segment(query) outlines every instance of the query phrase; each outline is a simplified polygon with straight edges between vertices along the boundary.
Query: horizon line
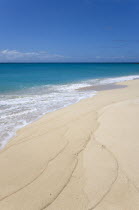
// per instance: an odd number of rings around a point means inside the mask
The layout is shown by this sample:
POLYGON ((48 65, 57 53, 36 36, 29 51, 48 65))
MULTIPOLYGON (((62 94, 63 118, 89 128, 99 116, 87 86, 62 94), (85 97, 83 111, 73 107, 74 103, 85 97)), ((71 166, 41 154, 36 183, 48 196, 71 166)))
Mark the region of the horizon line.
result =
POLYGON ((138 62, 127 62, 129 61, 125 62, 119 62, 121 61, 117 62, 0 62, 0 64, 123 64, 121 63, 125 64, 129 63, 130 64, 139 64, 139 60, 138 62))

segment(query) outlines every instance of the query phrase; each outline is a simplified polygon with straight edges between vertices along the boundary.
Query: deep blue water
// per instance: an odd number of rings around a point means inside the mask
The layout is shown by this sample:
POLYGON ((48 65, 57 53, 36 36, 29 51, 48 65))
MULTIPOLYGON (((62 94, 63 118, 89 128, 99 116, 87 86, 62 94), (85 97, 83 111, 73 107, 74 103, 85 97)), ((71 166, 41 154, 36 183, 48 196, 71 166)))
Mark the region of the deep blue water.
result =
POLYGON ((98 92, 90 90, 86 91, 77 91, 78 88, 83 87, 95 85, 107 84, 121 81, 130 80, 135 78, 139 78, 139 64, 92 64, 88 63, 53 64, 37 64, 0 64, 0 147, 3 147, 12 136, 15 135, 16 131, 27 124, 32 122, 40 117, 45 114, 64 107, 77 102, 82 99, 96 95, 98 92))
POLYGON ((83 80, 93 79, 98 78, 117 77, 130 75, 134 75, 139 74, 139 65, 137 64, 103 64, 81 63, 61 63, 56 63, 52 64, 48 63, 37 64, 33 63, 28 64, 22 63, 24 64, 0 64, 0 92, 2 93, 3 91, 7 92, 35 86, 53 84, 62 84, 76 82, 83 80))

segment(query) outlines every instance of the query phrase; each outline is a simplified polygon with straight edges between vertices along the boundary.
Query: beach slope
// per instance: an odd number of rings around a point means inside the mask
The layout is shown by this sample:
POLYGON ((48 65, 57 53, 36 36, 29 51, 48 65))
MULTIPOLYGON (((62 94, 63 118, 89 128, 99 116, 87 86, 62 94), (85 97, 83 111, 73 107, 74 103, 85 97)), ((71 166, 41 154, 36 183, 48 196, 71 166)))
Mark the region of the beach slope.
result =
POLYGON ((139 80, 132 81, 124 82, 125 88, 101 91, 94 97, 83 100, 78 103, 46 115, 39 120, 23 128, 17 132, 17 136, 12 139, 0 153, 0 209, 5 210, 94 210, 139 210, 139 114, 139 80))

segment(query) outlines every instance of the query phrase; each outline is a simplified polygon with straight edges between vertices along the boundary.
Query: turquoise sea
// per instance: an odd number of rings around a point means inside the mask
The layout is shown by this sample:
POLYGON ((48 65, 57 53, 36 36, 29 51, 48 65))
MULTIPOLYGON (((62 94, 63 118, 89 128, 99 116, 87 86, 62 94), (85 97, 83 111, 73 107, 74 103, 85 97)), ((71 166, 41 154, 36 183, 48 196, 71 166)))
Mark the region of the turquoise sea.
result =
POLYGON ((77 91, 77 88, 95 85, 100 85, 113 83, 121 81, 130 80, 137 78, 139 78, 139 64, 117 64, 113 63, 109 64, 83 63, 21 63, 12 64, 0 64, 0 143, 2 148, 13 135, 15 135, 16 131, 27 124, 32 122, 47 113, 64 107, 77 102, 82 99, 93 96, 98 93, 94 91, 77 91))

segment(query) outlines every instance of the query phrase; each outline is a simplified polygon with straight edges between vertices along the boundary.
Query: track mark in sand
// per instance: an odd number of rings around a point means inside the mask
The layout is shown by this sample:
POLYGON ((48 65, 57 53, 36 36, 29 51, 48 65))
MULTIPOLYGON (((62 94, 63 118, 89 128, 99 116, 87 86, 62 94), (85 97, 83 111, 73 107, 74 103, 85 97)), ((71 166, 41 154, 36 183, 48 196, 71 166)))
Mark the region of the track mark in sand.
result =
POLYGON ((92 135, 92 131, 91 133, 87 139, 87 140, 83 146, 82 149, 81 149, 75 154, 76 158, 76 162, 75 167, 74 167, 72 172, 69 178, 66 183, 62 188, 58 194, 54 197, 54 199, 45 206, 39 210, 46 210, 54 201, 55 203, 55 201, 64 190, 68 185, 73 177, 73 174, 78 164, 78 155, 86 148, 88 144, 91 139, 92 135))
MULTIPOLYGON (((96 208, 103 200, 109 193, 110 192, 118 177, 119 169, 119 165, 118 161, 113 152, 104 145, 102 145, 97 139, 96 141, 95 134, 95 133, 99 127, 100 126, 99 119, 99 118, 102 116, 98 114, 98 112, 96 112, 97 114, 97 127, 94 132, 93 137, 94 141, 109 153, 115 162, 116 168, 115 177, 110 185, 108 189, 101 198, 95 205, 88 209, 88 210, 92 210, 96 208)), ((105 108, 104 106, 103 109, 105 108)))
POLYGON ((93 142, 94 141, 109 153, 113 158, 115 162, 116 168, 115 177, 107 191, 105 193, 99 201, 92 207, 87 210, 92 210, 96 208, 96 206, 100 204, 102 201, 108 194, 111 190, 118 177, 119 165, 117 160, 113 153, 107 148, 106 147, 106 146, 101 144, 96 140, 95 139, 93 136, 92 131, 89 137, 81 150, 76 154, 77 158, 77 161, 73 171, 72 172, 68 180, 67 181, 67 182, 60 191, 54 198, 52 201, 42 208, 39 210, 46 210, 59 196, 67 186, 70 182, 73 176, 73 174, 78 164, 78 155, 83 151, 84 151, 88 144, 92 137, 93 138, 93 142))
POLYGON ((21 188, 12 193, 8 195, 3 197, 3 198, 0 199, 0 201, 2 201, 7 198, 15 194, 23 189, 31 184, 39 178, 46 170, 50 162, 51 162, 59 156, 66 148, 69 142, 67 142, 63 148, 52 158, 48 161, 45 168, 39 173, 37 177, 36 177, 30 182, 25 185, 21 188))
POLYGON ((43 210, 50 206, 58 197, 63 191, 67 186, 70 181, 75 170, 78 164, 78 158, 76 158, 76 162, 71 174, 70 175, 69 179, 67 181, 64 186, 60 189, 59 193, 54 197, 52 201, 51 201, 46 205, 39 210, 43 210))
POLYGON ((109 193, 111 190, 118 177, 119 167, 118 161, 114 154, 104 145, 103 145, 94 138, 94 141, 98 144, 104 149, 111 155, 115 162, 116 168, 115 177, 112 182, 109 188, 108 189, 98 202, 92 207, 87 210, 92 210, 96 208, 103 200, 109 193))

